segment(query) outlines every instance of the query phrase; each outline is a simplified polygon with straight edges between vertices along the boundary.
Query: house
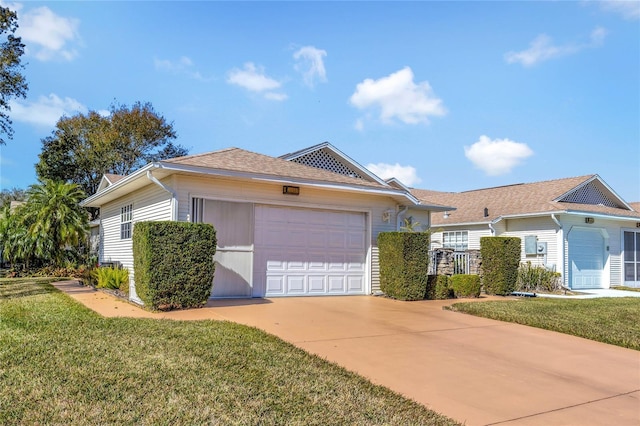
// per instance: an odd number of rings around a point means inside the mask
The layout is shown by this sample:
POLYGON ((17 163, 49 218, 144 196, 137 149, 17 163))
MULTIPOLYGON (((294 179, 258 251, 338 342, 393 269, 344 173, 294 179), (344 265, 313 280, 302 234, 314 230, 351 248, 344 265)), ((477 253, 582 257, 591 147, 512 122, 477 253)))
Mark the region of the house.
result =
POLYGON ((561 273, 566 286, 573 289, 607 288, 621 285, 640 287, 640 204, 628 204, 596 174, 534 183, 519 184, 454 193, 414 189, 411 193, 424 203, 455 206, 456 210, 432 215, 432 246, 453 249, 457 251, 480 248, 480 238, 486 236, 513 236, 522 238, 521 260, 552 268, 561 273))
POLYGON ((370 294, 379 290, 377 237, 380 232, 397 230, 407 219, 428 229, 431 213, 448 211, 453 208, 422 202, 397 180, 384 181, 327 142, 277 158, 234 148, 151 163, 127 176, 105 175, 96 193, 83 201, 82 206, 100 208, 100 238, 99 258, 101 262, 118 262, 130 270, 130 298, 137 302, 131 236, 136 222, 165 220, 212 223, 217 231, 216 271, 211 297, 259 297, 370 294))

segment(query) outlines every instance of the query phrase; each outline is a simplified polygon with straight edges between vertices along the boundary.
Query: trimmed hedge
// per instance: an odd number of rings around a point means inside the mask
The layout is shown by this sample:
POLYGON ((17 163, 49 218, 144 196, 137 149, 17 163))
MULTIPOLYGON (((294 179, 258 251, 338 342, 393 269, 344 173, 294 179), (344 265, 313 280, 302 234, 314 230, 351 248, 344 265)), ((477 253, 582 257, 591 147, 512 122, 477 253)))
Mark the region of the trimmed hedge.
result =
POLYGON ((390 297, 401 300, 423 300, 426 294, 428 273, 430 234, 415 232, 381 232, 378 237, 381 290, 390 297))
POLYGON ((435 299, 439 300, 443 300, 453 298, 454 296, 453 290, 451 289, 449 281, 449 277, 446 275, 436 275, 435 292, 435 299))
POLYGON ((517 237, 481 237, 480 242, 481 247, 482 269, 482 279, 486 294, 505 295, 509 294, 515 290, 518 276, 518 269, 520 261, 521 251, 521 239, 517 237))
POLYGON ((133 232, 133 243, 135 282, 136 292, 144 304, 154 309, 166 310, 170 309, 199 307, 205 304, 211 292, 215 268, 213 259, 216 249, 216 235, 214 227, 210 224, 162 221, 163 222, 136 222, 133 232))
POLYGON ((480 296, 481 288, 481 281, 479 275, 469 274, 457 274, 450 277, 449 284, 456 298, 461 298, 470 297, 477 298, 480 296))

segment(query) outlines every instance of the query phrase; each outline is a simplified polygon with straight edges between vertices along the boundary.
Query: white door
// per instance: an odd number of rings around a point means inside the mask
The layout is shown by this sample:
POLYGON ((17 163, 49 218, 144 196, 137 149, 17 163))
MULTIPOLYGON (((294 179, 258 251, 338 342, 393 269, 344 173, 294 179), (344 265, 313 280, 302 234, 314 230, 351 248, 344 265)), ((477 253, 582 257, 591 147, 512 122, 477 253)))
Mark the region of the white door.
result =
POLYGON ((603 287, 603 277, 605 252, 604 247, 604 238, 599 229, 574 229, 570 231, 568 238, 569 266, 569 281, 571 289, 594 289, 603 287))
POLYGON ((211 297, 252 297, 253 247, 253 204, 212 200, 205 200, 203 216, 203 222, 212 224, 216 230, 217 247, 214 259, 216 266, 211 297))
POLYGON ((364 213, 289 208, 266 206, 255 206, 255 221, 254 297, 366 294, 366 221, 364 213))

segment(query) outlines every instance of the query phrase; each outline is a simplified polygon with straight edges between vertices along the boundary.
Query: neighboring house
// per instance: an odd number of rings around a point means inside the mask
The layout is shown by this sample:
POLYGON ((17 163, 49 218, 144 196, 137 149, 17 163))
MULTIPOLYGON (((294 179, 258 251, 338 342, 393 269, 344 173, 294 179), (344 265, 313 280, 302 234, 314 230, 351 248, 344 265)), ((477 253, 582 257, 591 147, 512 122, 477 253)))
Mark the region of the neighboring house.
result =
POLYGON ((104 176, 97 193, 82 202, 83 207, 100 207, 100 262, 119 262, 131 271, 130 298, 137 301, 131 237, 136 222, 155 220, 202 222, 213 224, 217 232, 218 248, 214 258, 217 263, 212 297, 256 297, 325 295, 371 294, 379 289, 377 237, 381 231, 397 231, 406 219, 418 222, 426 229, 432 212, 442 212, 451 208, 421 202, 396 180, 384 181, 329 144, 324 143, 277 158, 234 148, 151 163, 127 176, 104 176))
POLYGON ((627 203, 597 175, 577 177, 452 193, 416 189, 411 192, 423 202, 455 206, 456 210, 432 215, 431 222, 433 233, 432 246, 450 248, 459 251, 480 248, 480 238, 484 236, 516 236, 522 239, 521 260, 553 268, 562 274, 565 285, 573 289, 607 288, 619 285, 640 287, 640 205, 627 203))

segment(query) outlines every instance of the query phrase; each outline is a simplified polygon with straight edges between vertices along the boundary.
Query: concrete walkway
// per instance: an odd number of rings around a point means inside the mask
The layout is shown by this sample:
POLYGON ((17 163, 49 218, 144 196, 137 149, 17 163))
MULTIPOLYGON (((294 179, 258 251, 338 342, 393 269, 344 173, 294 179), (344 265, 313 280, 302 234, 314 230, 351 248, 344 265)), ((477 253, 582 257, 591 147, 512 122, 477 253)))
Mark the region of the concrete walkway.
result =
POLYGON ((223 319, 257 327, 407 396, 439 412, 470 425, 640 425, 640 352, 548 331, 475 317, 441 309, 448 301, 402 302, 371 296, 227 300, 211 301, 202 309, 153 314, 108 295, 79 286, 73 282, 55 284, 60 289, 102 315, 165 318, 180 320, 223 319))

